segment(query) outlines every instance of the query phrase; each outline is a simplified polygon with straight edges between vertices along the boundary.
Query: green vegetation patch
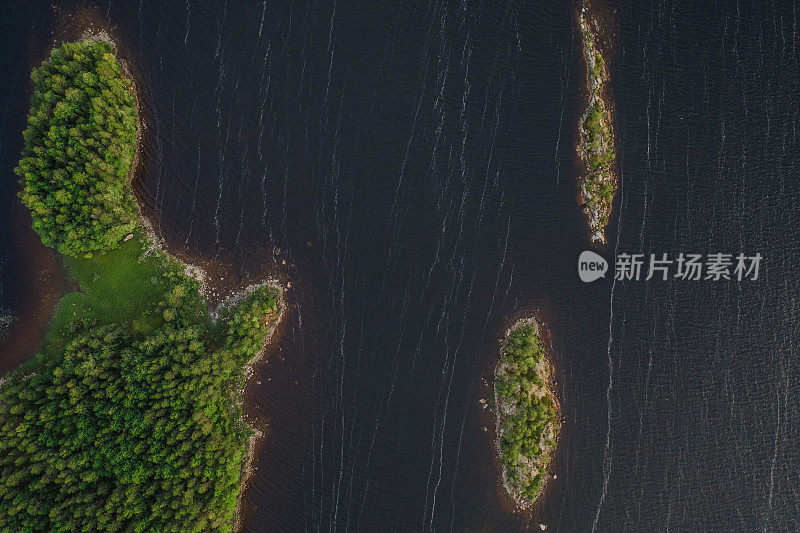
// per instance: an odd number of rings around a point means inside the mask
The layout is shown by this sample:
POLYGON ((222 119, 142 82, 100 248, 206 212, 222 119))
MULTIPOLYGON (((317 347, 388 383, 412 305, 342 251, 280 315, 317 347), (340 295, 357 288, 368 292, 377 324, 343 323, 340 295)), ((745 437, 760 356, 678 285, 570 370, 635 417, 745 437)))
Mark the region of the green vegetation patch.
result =
POLYGON ((615 158, 615 154, 613 146, 613 135, 609 126, 610 118, 604 108, 598 100, 588 112, 583 125, 584 131, 587 139, 586 148, 588 164, 592 169, 599 170, 605 170, 612 164, 615 158))
POLYGON ((137 115, 135 99, 109 44, 99 41, 84 41, 76 43, 67 43, 53 50, 49 59, 31 73, 34 87, 27 128, 24 132, 25 147, 16 172, 21 178, 23 188, 19 195, 23 203, 30 209, 34 228, 47 246, 54 246, 63 254, 73 256, 114 246, 136 226, 136 212, 131 193, 125 183, 134 153, 137 115))
POLYGON ((596 78, 601 78, 603 74, 603 58, 599 53, 595 52, 593 58, 594 60, 591 69, 592 75, 596 78))
POLYGON ((549 476, 546 469, 557 440, 560 425, 554 396, 548 388, 549 366, 543 352, 535 323, 520 325, 508 335, 503 344, 501 359, 498 365, 495 378, 495 393, 500 459, 506 486, 519 505, 525 506, 535 501, 549 476))

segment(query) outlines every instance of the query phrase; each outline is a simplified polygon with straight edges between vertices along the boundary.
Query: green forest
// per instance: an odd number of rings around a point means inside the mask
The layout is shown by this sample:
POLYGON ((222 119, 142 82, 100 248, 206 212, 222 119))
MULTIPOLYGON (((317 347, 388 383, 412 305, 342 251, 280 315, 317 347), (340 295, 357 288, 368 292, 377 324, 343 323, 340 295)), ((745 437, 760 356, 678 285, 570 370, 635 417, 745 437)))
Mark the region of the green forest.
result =
POLYGON ((546 470, 552 451, 555 446, 560 426, 553 395, 547 388, 548 369, 534 323, 515 328, 504 341, 502 354, 495 380, 496 406, 499 423, 500 458, 508 484, 520 501, 531 502, 535 500, 548 477, 546 470))
MULTIPOLYGON (((277 291, 262 284, 221 311, 221 318, 212 322, 203 300, 199 282, 185 273, 183 265, 154 246, 135 218, 121 222, 136 209, 120 161, 130 162, 132 134, 113 120, 102 122, 108 129, 95 125, 94 136, 105 140, 84 153, 54 154, 52 140, 60 138, 62 148, 80 145, 87 137, 79 133, 93 117, 85 100, 75 111, 65 139, 57 131, 48 141, 29 132, 38 128, 41 102, 54 109, 71 100, 66 92, 52 92, 42 74, 87 80, 77 66, 96 77, 94 86, 118 86, 129 92, 129 84, 114 85, 121 73, 107 43, 88 41, 61 46, 33 76, 36 86, 23 161, 33 154, 48 154, 38 172, 22 173, 23 198, 42 200, 33 222, 43 241, 65 252, 65 263, 81 289, 62 298, 40 352, 0 384, 0 532, 73 531, 231 531, 250 429, 244 424, 240 402, 245 365, 261 349, 280 316, 280 299, 277 291), (109 162, 108 169, 47 189, 44 168, 75 168, 74 161, 109 162), (53 229, 54 217, 85 210, 98 216, 79 217, 69 233, 53 229), (52 204, 52 190, 66 190, 80 207, 73 211, 68 203, 55 214, 44 207, 52 204), (105 191, 120 200, 112 215, 95 210, 95 196, 105 191), (134 236, 121 242, 119 236, 129 231, 134 236)), ((123 116, 133 117, 136 110, 127 110, 123 116)))
POLYGON ((74 256, 114 246, 137 225, 135 205, 126 181, 134 154, 137 116, 135 99, 109 44, 101 41, 83 41, 76 43, 68 43, 54 49, 46 61, 32 72, 34 87, 27 128, 24 132, 24 150, 16 172, 21 177, 22 189, 18 195, 31 212, 33 226, 45 245, 54 247, 63 254, 74 256))

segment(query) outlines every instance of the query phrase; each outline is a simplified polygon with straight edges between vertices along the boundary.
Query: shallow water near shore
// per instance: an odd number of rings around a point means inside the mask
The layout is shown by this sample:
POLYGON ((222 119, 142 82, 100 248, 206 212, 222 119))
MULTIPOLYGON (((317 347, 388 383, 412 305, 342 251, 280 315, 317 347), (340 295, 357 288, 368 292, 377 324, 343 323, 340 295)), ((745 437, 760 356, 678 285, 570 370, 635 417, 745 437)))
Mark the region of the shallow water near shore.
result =
MULTIPOLYGON (((798 331, 798 228, 800 194, 797 9, 776 2, 765 9, 611 3, 610 63, 621 187, 601 254, 628 253, 762 253, 766 261, 758 282, 580 282, 576 257, 592 246, 577 199, 577 120, 585 105, 585 73, 575 19, 577 5, 546 2, 434 2, 385 6, 303 2, 120 2, 94 2, 76 18, 82 4, 65 3, 60 16, 47 1, 0 7, 6 46, 3 52, 0 200, 11 221, 0 228, 0 303, 24 318, 57 283, 30 274, 48 255, 15 205, 16 165, 29 95, 28 72, 52 43, 51 31, 92 19, 105 20, 141 87, 147 129, 136 193, 171 251, 201 262, 232 288, 267 272, 292 280, 284 333, 245 390, 246 411, 265 433, 245 500, 245 530, 522 530, 543 521, 551 530, 790 529, 798 528, 798 331), (501 487, 493 445, 493 415, 479 401, 488 397, 500 339, 511 323, 534 312, 548 327, 564 423, 553 467, 558 476, 528 516, 516 515, 501 487)), ((3 371, 22 361, 2 346, 3 371)))

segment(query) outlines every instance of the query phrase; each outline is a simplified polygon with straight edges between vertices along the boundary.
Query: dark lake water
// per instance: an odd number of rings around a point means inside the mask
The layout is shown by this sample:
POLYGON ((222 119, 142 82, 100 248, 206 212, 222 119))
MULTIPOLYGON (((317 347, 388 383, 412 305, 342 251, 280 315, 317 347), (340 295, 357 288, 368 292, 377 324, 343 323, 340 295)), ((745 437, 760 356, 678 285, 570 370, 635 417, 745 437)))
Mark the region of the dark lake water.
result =
MULTIPOLYGON (((790 530, 800 529, 799 295, 800 107, 799 9, 790 2, 763 2, 757 7, 727 3, 620 2, 607 11, 621 187, 603 253, 760 253, 765 257, 759 281, 601 281, 584 285, 575 273, 578 254, 589 247, 587 226, 576 202, 578 166, 575 150, 585 75, 576 23, 577 4, 537 1, 389 2, 142 2, 114 0, 53 8, 50 2, 11 2, 0 7, 3 42, 0 91, 0 199, 7 223, 0 226, 0 304, 26 316, 50 283, 48 253, 38 246, 14 197, 30 65, 41 60, 57 29, 81 24, 69 14, 88 4, 88 16, 108 23, 139 83, 145 111, 144 162, 136 191, 171 249, 226 265, 236 279, 272 271, 289 277, 292 308, 280 344, 247 389, 247 413, 266 432, 247 497, 247 531, 350 530, 511 531, 546 523, 549 531, 790 530), (491 413, 482 408, 503 331, 518 318, 534 313, 548 325, 565 423, 554 470, 559 476, 530 517, 514 514, 499 485, 491 413)), ((5 352, 4 369, 22 357, 5 352)))

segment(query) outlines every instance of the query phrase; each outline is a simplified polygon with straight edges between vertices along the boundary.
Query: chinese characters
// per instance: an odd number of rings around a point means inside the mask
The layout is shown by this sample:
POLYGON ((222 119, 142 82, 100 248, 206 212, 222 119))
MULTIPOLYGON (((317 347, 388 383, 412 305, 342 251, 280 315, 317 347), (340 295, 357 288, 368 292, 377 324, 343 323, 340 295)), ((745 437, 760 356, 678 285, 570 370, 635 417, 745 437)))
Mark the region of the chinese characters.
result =
POLYGON ((735 255, 728 253, 710 253, 706 255, 680 252, 673 260, 667 253, 657 254, 629 254, 625 253, 617 255, 615 266, 615 280, 650 280, 654 278, 666 281, 671 278, 690 281, 711 280, 709 281, 731 280, 740 281, 747 280, 758 281, 761 262, 763 257, 760 253, 750 256, 741 253, 735 255))

